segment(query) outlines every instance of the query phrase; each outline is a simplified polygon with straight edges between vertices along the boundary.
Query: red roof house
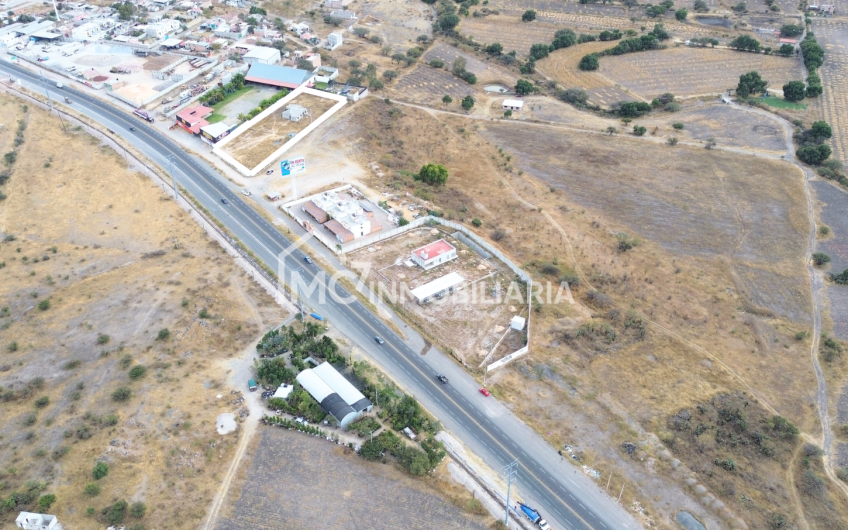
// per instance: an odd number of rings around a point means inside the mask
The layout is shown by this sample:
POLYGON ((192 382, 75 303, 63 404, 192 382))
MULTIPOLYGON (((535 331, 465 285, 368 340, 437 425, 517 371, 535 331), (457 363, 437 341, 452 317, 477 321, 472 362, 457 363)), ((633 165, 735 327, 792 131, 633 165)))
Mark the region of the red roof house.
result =
POLYGON ((413 261, 426 270, 456 258, 457 253, 455 248, 445 240, 442 239, 416 249, 412 253, 412 257, 413 261))
POLYGON ((176 118, 177 124, 195 135, 200 135, 200 128, 210 124, 204 118, 213 113, 214 109, 201 105, 197 105, 193 107, 187 108, 177 113, 176 118))

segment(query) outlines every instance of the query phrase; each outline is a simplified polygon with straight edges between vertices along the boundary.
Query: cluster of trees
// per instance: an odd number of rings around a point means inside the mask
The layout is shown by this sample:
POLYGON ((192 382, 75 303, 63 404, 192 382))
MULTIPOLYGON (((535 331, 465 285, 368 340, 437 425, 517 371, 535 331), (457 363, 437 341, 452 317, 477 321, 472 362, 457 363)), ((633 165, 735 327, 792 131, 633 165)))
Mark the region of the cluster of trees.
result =
POLYGON ((45 483, 37 481, 28 481, 22 490, 12 492, 7 498, 0 500, 0 515, 10 512, 25 510, 30 510, 46 512, 56 499, 55 494, 50 494, 40 495, 46 487, 45 483))
POLYGON ((378 460, 387 451, 396 458, 401 467, 411 474, 417 476, 422 476, 436 467, 445 456, 443 445, 439 442, 432 438, 421 444, 425 451, 409 446, 401 439, 391 431, 383 431, 373 440, 368 440, 363 443, 360 450, 360 456, 369 460, 378 460))
POLYGON ((660 42, 671 37, 662 24, 656 24, 650 33, 634 38, 622 39, 615 47, 605 50, 599 54, 598 53, 588 54, 582 58, 578 66, 582 70, 589 71, 596 70, 599 66, 599 60, 600 56, 609 55, 619 55, 636 52, 660 49, 661 45, 660 42))
POLYGON ((526 95, 536 91, 535 86, 530 81, 523 79, 519 79, 517 83, 514 88, 515 92, 520 95, 526 95))
POLYGON ((829 159, 821 163, 821 164, 816 170, 819 175, 830 180, 834 180, 838 182, 842 185, 848 187, 848 178, 844 173, 844 169, 842 164, 839 160, 829 159))
POLYGON ((755 53, 759 53, 761 50, 761 43, 749 35, 739 35, 728 43, 728 46, 739 51, 746 51, 755 53))
POLYGON ((676 101, 674 95, 670 93, 664 93, 658 97, 653 99, 650 106, 654 109, 659 109, 664 110, 670 112, 676 112, 680 109, 679 105, 676 101))
POLYGON ((788 24, 781 27, 780 34, 781 37, 792 38, 801 35, 804 31, 804 27, 792 24, 788 24))
POLYGON ((556 95, 561 100, 571 104, 578 108, 582 108, 586 107, 588 99, 588 95, 584 90, 576 88, 571 88, 559 91, 556 95))
POLYGON ((475 75, 466 69, 467 60, 461 56, 457 56, 454 60, 452 66, 451 71, 455 76, 460 78, 470 84, 476 84, 477 79, 475 75))
POLYGON ((817 69, 822 65, 825 53, 824 49, 818 44, 813 34, 809 33, 800 45, 802 58, 808 71, 806 97, 815 97, 821 94, 823 89, 820 78, 817 73, 817 69))
MULTIPOLYGON (((365 69, 360 68, 363 66, 361 61, 355 60, 349 60, 348 64, 351 68, 349 77, 347 83, 354 85, 362 85, 366 79, 370 88, 379 90, 385 87, 384 83, 377 78, 377 66, 372 63, 365 64, 365 69)), ((412 65, 423 52, 420 47, 413 47, 408 50, 406 56, 399 54, 392 55, 392 61, 398 60, 398 62, 406 60, 407 65, 412 65)), ((395 71, 394 77, 385 77, 388 79, 392 79, 398 75, 395 71)))
POLYGON ((694 38, 690 39, 690 43, 697 46, 701 47, 705 47, 709 45, 712 49, 719 44, 719 40, 709 37, 705 37, 699 38, 698 36, 694 38))
POLYGON ((242 122, 249 121, 258 115, 263 111, 284 97, 288 94, 288 90, 283 89, 270 97, 262 100, 261 100, 258 106, 250 111, 246 114, 239 114, 238 119, 242 122))
POLYGON ((329 337, 325 336, 319 337, 323 332, 323 328, 317 324, 307 322, 304 326, 303 332, 299 333, 292 327, 282 327, 277 330, 272 330, 265 334, 257 345, 257 351, 263 358, 255 362, 256 379, 261 383, 270 386, 278 386, 282 383, 293 383, 296 374, 286 366, 285 360, 277 357, 291 349, 291 363, 299 371, 305 369, 304 359, 309 356, 336 364, 345 364, 347 360, 341 353, 337 344, 329 337))
POLYGON ((230 94, 242 89, 245 84, 245 78, 243 74, 240 73, 233 76, 230 82, 222 86, 210 90, 198 99, 204 105, 210 106, 218 103, 226 98, 230 94))
POLYGON ((660 17, 665 15, 665 13, 673 8, 674 4, 673 0, 665 0, 658 5, 648 5, 646 9, 646 15, 650 18, 655 18, 660 17))
POLYGON ((831 148, 824 142, 832 137, 832 129, 825 121, 817 121, 812 124, 811 129, 799 130, 794 136, 795 143, 800 146, 796 151, 797 158, 803 162, 808 164, 817 166, 822 164, 829 158, 832 153, 831 148))
MULTIPOLYGON (((3 163, 4 167, 0 173, 0 186, 7 184, 11 177, 13 167, 17 160, 18 154, 17 148, 24 142, 24 132, 27 126, 27 122, 23 119, 19 119, 17 123, 17 128, 14 143, 14 149, 8 152, 3 155, 3 163)), ((0 202, 8 197, 0 189, 0 202)), ((25 113, 28 107, 24 104, 22 108, 25 113)), ((39 303, 39 309, 41 309, 41 303, 39 303)), ((48 300, 42 300, 43 303, 48 300)), ((49 308, 49 300, 47 306, 49 308)))
POLYGON ((318 423, 325 419, 326 415, 318 402, 304 389, 295 381, 293 390, 286 399, 280 398, 270 398, 268 401, 268 406, 273 409, 279 409, 296 416, 302 416, 312 423, 318 423))

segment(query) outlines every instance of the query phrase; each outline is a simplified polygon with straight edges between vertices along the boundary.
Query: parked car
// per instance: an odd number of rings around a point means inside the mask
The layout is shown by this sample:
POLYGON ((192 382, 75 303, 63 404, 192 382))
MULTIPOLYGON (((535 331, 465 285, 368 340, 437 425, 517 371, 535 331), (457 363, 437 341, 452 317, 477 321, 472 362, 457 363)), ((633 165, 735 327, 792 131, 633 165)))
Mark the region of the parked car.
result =
POLYGON ((266 175, 269 175, 273 173, 274 171, 274 169, 270 169, 266 171, 266 175))
POLYGON ((441 374, 439 374, 438 376, 437 374, 437 379, 443 384, 448 384, 448 378, 445 376, 441 374))
POLYGON ((251 194, 251 192, 247 189, 243 189, 241 192, 242 194, 246 196, 250 196, 251 194))
POLYGON ((485 387, 481 387, 479 390, 480 393, 487 397, 491 396, 490 395, 490 393, 485 387))
POLYGON ((248 386, 250 391, 256 391, 257 389, 257 385, 255 380, 251 379, 248 382, 248 386))
POLYGON ((411 440, 415 440, 416 438, 416 434, 408 427, 403 428, 403 433, 408 436, 411 440))
POLYGON ((379 336, 375 336, 375 340, 378 344, 382 345, 386 342, 379 336))

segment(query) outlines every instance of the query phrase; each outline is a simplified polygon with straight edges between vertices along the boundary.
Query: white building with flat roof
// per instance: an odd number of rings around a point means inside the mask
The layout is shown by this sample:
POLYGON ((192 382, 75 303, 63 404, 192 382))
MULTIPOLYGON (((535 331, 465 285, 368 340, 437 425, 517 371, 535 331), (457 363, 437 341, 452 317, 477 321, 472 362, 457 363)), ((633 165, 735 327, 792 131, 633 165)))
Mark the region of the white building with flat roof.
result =
POLYGON ((281 55, 279 49, 261 46, 257 46, 248 51, 247 53, 242 56, 243 61, 248 64, 259 63, 271 65, 276 64, 281 60, 281 55))
POLYGON ((453 291, 457 287, 463 284, 466 279, 457 273, 452 272, 416 288, 410 291, 419 303, 427 303, 433 297, 441 298, 445 294, 453 291))
POLYGON ((16 527, 26 530, 60 530, 61 526, 58 522, 56 516, 52 515, 25 512, 21 512, 15 521, 16 527))

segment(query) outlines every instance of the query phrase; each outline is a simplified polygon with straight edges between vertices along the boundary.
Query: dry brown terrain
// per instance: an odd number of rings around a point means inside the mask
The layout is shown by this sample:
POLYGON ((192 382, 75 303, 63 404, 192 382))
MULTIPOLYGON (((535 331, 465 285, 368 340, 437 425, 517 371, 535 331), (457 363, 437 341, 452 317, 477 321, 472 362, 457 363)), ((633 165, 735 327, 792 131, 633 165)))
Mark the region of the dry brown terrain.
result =
MULTIPOLYGON (((582 451, 586 462, 625 473, 633 480, 649 476, 652 488, 633 493, 664 527, 675 510, 685 503, 687 473, 716 473, 685 452, 680 455, 684 468, 659 465, 664 449, 674 450, 667 423, 674 415, 725 394, 745 392, 762 405, 759 416, 781 415, 815 437, 820 430, 812 390, 815 386, 807 340, 797 340, 794 335, 809 328, 811 306, 803 257, 807 227, 800 171, 789 164, 699 148, 675 148, 626 138, 573 134, 541 126, 471 121, 405 108, 395 110, 383 101, 371 101, 353 114, 370 148, 361 147, 364 161, 384 152, 378 160, 388 174, 374 185, 432 194, 434 206, 449 219, 484 221, 477 233, 491 237, 496 227, 508 235, 495 243, 542 281, 577 277, 577 306, 542 305, 535 314, 531 357, 495 374, 495 390, 552 443, 576 443, 593 448, 582 451), (451 175, 446 187, 434 191, 393 170, 415 171, 424 162, 445 163, 451 175), (642 457, 631 460, 614 448, 628 440, 641 445, 642 457), (638 239, 635 249, 621 253, 615 246, 619 232, 638 239), (605 427, 599 432, 583 423, 605 427), (603 293, 590 295, 590 285, 603 293)), ((704 483, 709 493, 731 511, 693 506, 704 518, 727 522, 739 518, 758 528, 775 512, 797 525, 806 502, 796 486, 807 468, 795 467, 799 440, 778 456, 764 456, 756 464, 758 480, 746 474, 723 494, 715 483, 704 483), (769 482, 782 483, 788 499, 765 495, 769 482), (743 499, 757 499, 753 513, 743 499)), ((824 524, 845 509, 834 497, 833 510, 803 514, 812 525, 824 524)), ((832 487, 822 482, 824 494, 832 487)))
POLYGON ((304 94, 300 94, 288 103, 304 106, 308 109, 309 115, 296 122, 282 117, 282 113, 287 105, 270 114, 225 146, 224 151, 230 155, 248 169, 252 169, 272 154, 290 139, 289 135, 293 135, 300 132, 337 103, 336 100, 304 94))
MULTIPOLYGON (((236 411, 223 361, 241 353, 261 331, 283 318, 283 313, 153 181, 129 167, 122 157, 82 131, 63 133, 56 118, 30 106, 26 113, 18 100, 0 97, 0 112, 10 125, 20 118, 28 124, 0 208, 0 263, 4 263, 0 293, 0 341, 1 415, 6 426, 0 440, 2 498, 31 488, 33 495, 56 494, 56 500, 49 509, 40 510, 33 501, 2 514, 4 529, 23 508, 56 514, 66 528, 106 528, 100 511, 118 500, 147 505, 144 518, 126 517, 124 525, 174 529, 198 527, 231 459, 238 433, 220 437, 215 431, 215 419, 221 411, 236 411), (108 476, 95 481, 91 471, 98 460, 108 464, 108 476), (129 389, 129 399, 117 402, 112 395, 119 388, 129 389), (99 485, 99 495, 83 494, 90 482, 99 485), (129 377, 131 367, 144 374, 134 380, 129 377)), ((14 127, 0 129, 0 146, 5 153, 11 150, 14 127)))

